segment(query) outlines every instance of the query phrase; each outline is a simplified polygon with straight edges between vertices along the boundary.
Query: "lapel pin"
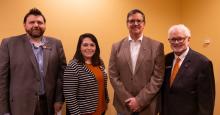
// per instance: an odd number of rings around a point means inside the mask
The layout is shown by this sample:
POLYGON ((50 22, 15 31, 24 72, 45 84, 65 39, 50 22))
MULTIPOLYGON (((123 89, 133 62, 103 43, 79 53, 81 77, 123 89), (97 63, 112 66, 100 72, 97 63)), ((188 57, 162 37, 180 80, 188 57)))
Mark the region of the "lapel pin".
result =
POLYGON ((43 49, 46 49, 51 50, 53 48, 49 47, 51 46, 43 45, 43 49))
POLYGON ((172 66, 167 66, 164 68, 168 69, 173 67, 172 66))
POLYGON ((184 65, 187 69, 189 67, 189 62, 184 65))

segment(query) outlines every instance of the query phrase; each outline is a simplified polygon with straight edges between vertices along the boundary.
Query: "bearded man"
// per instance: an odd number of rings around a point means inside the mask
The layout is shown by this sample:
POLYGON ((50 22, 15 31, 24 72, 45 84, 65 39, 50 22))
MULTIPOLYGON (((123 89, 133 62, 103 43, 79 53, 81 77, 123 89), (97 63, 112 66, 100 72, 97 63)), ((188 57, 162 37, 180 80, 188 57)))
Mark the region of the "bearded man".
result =
POLYGON ((64 100, 62 92, 62 82, 63 72, 66 65, 66 59, 64 54, 63 47, 61 41, 54 38, 50 37, 43 36, 46 28, 46 20, 43 14, 37 8, 33 8, 25 15, 23 23, 26 33, 26 34, 10 37, 2 40, 0 48, 0 115, 54 115, 55 112, 61 110, 64 100))

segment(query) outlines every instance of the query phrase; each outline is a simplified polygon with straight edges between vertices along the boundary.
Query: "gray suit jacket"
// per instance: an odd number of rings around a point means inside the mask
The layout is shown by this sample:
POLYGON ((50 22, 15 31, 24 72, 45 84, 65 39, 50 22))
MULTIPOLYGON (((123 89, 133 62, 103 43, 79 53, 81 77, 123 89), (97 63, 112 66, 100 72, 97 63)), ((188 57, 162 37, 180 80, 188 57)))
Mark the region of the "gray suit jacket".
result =
MULTIPOLYGON (((3 39, 0 48, 0 114, 9 112, 13 115, 33 115, 35 110, 36 104, 38 100, 39 89, 40 83, 40 78, 38 66, 37 62, 27 35, 23 34, 23 35, 16 36, 5 39, 3 39)), ((46 94, 48 101, 48 106, 49 114, 51 115, 54 113, 53 104, 56 102, 64 102, 62 91, 62 86, 63 72, 66 65, 66 60, 61 42, 59 40, 49 37, 45 37, 48 42, 46 43, 43 51, 44 59, 45 88, 46 94)))
POLYGON ((163 44, 161 43, 146 37, 143 37, 136 65, 135 72, 132 72, 132 68, 130 52, 130 47, 129 42, 127 37, 112 46, 112 50, 109 64, 109 68, 110 80, 115 92, 114 97, 114 101, 113 103, 117 111, 126 115, 130 114, 131 112, 126 106, 124 102, 127 99, 134 96, 137 100, 141 108, 140 115, 155 115, 157 112, 157 96, 163 81, 164 69, 164 53, 163 44))

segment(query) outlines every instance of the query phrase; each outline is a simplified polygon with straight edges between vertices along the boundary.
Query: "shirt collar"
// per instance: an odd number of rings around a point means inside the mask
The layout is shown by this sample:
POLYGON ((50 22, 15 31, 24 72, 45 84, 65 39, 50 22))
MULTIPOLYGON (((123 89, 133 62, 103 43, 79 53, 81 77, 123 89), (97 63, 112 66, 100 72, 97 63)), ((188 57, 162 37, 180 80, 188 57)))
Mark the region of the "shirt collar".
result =
POLYGON ((177 56, 174 52, 175 58, 175 59, 179 57, 181 60, 184 60, 189 51, 189 47, 188 46, 185 52, 184 52, 179 56, 177 56))
MULTIPOLYGON (((142 43, 143 37, 143 33, 137 40, 137 41, 141 41, 142 43)), ((130 41, 134 41, 129 34, 128 39, 130 41)))
MULTIPOLYGON (((40 45, 38 47, 43 46, 47 43, 47 41, 45 37, 42 37, 41 42, 40 40, 40 45)), ((30 37, 29 39, 30 43, 35 47, 36 47, 38 46, 34 46, 36 45, 31 41, 30 37)))

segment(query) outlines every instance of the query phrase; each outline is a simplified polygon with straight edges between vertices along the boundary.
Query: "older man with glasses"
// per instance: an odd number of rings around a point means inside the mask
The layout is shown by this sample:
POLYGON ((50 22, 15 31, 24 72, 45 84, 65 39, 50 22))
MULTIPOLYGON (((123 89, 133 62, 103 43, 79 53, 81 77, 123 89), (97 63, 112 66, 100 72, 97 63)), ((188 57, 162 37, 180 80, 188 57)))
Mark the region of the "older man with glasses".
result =
POLYGON ((162 87, 162 100, 161 115, 213 115, 214 104, 215 98, 215 85, 213 69, 212 62, 208 58, 201 54, 193 50, 189 47, 191 35, 190 30, 186 26, 182 24, 177 24, 179 25, 174 25, 169 29, 168 34, 168 40, 173 51, 165 56, 165 78, 164 83, 162 87))

